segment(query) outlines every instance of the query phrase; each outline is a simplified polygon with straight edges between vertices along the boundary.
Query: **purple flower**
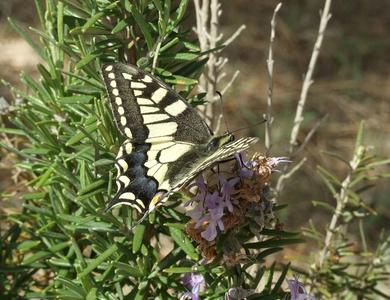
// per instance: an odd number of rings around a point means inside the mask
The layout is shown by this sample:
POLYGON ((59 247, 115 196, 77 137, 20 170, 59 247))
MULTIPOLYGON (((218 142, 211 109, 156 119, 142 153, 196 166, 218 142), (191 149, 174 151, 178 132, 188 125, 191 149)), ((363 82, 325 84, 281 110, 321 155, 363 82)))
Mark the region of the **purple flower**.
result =
POLYGON ((196 178, 195 182, 188 186, 189 189, 196 186, 198 188, 196 196, 186 203, 185 206, 187 206, 193 203, 193 201, 203 201, 205 197, 207 192, 207 188, 205 180, 202 174, 201 174, 196 178))
POLYGON ((275 168, 280 164, 283 163, 291 163, 291 159, 290 161, 288 157, 271 157, 273 158, 269 158, 268 163, 269 166, 274 169, 275 168))
MULTIPOLYGON (((217 235, 217 226, 220 230, 224 230, 224 225, 222 221, 223 213, 224 209, 223 200, 219 195, 220 194, 216 191, 212 194, 206 194, 205 200, 203 204, 207 211, 200 217, 196 223, 195 228, 199 228, 202 224, 207 223, 206 230, 201 233, 201 235, 205 240, 210 241, 214 240, 217 235)), ((197 205, 200 206, 201 204, 197 205)))
POLYGON ((317 299, 313 296, 307 293, 307 292, 303 283, 299 282, 296 276, 294 279, 287 279, 287 283, 290 290, 291 298, 291 300, 315 300, 317 299))
POLYGON ((245 155, 242 153, 237 153, 235 156, 237 163, 238 161, 239 169, 239 175, 244 178, 249 178, 253 176, 254 172, 252 169, 256 164, 256 162, 251 160, 245 160, 245 155))
POLYGON ((198 204, 193 210, 186 212, 186 215, 190 216, 191 218, 197 222, 203 215, 204 213, 203 200, 202 203, 198 203, 198 204))
POLYGON ((228 180, 222 175, 219 175, 219 180, 221 187, 221 195, 223 199, 224 203, 227 208, 229 212, 233 212, 233 206, 231 200, 231 196, 234 190, 235 185, 240 181, 240 177, 234 177, 228 180))
POLYGON ((199 228, 205 224, 205 230, 201 232, 201 237, 208 241, 212 241, 217 237, 218 229, 222 231, 224 230, 224 225, 222 219, 224 215, 225 207, 229 212, 233 212, 234 206, 233 208, 232 197, 235 191, 235 187, 240 180, 240 177, 233 177, 227 180, 223 175, 218 175, 219 189, 213 192, 209 192, 205 180, 201 174, 190 187, 196 186, 198 188, 197 193, 189 202, 198 204, 195 208, 187 213, 195 222, 195 228, 199 228))
POLYGON ((189 299, 195 300, 199 300, 199 292, 201 284, 204 282, 204 278, 201 274, 191 273, 186 273, 186 274, 183 278, 183 282, 184 286, 189 290, 183 294, 180 299, 180 300, 189 299))

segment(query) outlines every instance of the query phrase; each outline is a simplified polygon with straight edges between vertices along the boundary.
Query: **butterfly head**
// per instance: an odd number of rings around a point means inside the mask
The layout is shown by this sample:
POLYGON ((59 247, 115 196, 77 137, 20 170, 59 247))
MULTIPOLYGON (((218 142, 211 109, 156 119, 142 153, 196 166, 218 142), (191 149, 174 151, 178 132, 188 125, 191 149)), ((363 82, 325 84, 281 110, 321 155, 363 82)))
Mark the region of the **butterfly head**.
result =
POLYGON ((227 131, 221 136, 220 135, 221 140, 221 144, 220 144, 221 146, 228 143, 233 142, 235 139, 235 137, 231 132, 227 131))
POLYGON ((222 135, 213 137, 209 142, 206 147, 208 152, 213 152, 222 146, 235 140, 235 139, 234 135, 228 132, 227 132, 222 135))

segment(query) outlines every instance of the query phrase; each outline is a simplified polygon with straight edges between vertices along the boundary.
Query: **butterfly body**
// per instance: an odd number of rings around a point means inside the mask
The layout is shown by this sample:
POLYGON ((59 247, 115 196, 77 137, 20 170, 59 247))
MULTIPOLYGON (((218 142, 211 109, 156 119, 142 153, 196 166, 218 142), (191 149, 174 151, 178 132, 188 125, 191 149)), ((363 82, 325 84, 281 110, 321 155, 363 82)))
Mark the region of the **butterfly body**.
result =
POLYGON ((216 163, 248 148, 258 138, 245 138, 234 141, 234 137, 228 133, 221 136, 215 136, 197 112, 178 94, 156 77, 133 66, 120 63, 103 66, 103 75, 115 119, 120 130, 126 138, 120 148, 116 159, 118 192, 106 208, 108 209, 120 204, 130 205, 142 213, 150 212, 156 205, 165 201, 167 196, 183 187, 202 171, 216 163))

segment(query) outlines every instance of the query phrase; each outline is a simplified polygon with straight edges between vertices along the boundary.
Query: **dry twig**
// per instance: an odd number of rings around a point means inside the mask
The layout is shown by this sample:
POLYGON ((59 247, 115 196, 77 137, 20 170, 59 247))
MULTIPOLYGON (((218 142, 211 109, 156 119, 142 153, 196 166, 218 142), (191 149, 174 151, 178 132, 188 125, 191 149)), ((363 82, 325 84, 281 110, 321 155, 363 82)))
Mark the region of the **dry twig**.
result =
POLYGON ((291 178, 293 174, 297 172, 302 166, 306 161, 308 159, 305 157, 301 159, 299 163, 292 167, 289 172, 287 172, 284 170, 283 174, 280 176, 277 182, 275 189, 276 197, 280 196, 279 195, 278 193, 282 190, 283 190, 285 180, 291 178))
POLYGON ((272 146, 271 133, 271 127, 273 119, 272 114, 272 108, 273 86, 273 67, 274 63, 273 56, 273 45, 275 37, 276 20, 276 16, 282 5, 281 1, 277 5, 274 10, 273 16, 271 22, 271 28, 270 41, 268 55, 267 63, 268 83, 267 106, 267 112, 264 117, 266 119, 265 130, 265 147, 268 155, 272 146))
MULTIPOLYGON (((198 37, 200 48, 202 52, 214 49, 219 45, 228 46, 236 39, 245 28, 245 25, 240 26, 231 36, 224 41, 222 41, 223 35, 219 33, 219 19, 222 13, 221 6, 218 0, 194 0, 194 4, 196 13, 196 27, 194 30, 198 37)), ((217 89, 217 85, 226 74, 222 70, 228 61, 227 58, 219 57, 220 51, 212 51, 209 55, 204 74, 201 77, 199 83, 199 88, 202 92, 206 92, 205 100, 207 101, 207 105, 200 108, 201 112, 212 129, 219 130, 220 122, 217 121, 222 118, 216 112, 215 106, 219 98, 216 94, 217 89)), ((230 88, 240 72, 236 71, 232 77, 228 82, 221 90, 222 96, 230 88)))
POLYGON ((321 48, 324 35, 328 22, 331 17, 330 10, 331 0, 326 0, 323 11, 322 10, 319 29, 317 37, 312 53, 307 72, 305 75, 301 91, 300 97, 298 103, 294 120, 294 124, 291 132, 290 139, 290 144, 289 153, 292 154, 295 148, 300 127, 304 119, 303 115, 304 109, 306 102, 309 89, 313 82, 313 74, 321 48))
MULTIPOLYGON (((314 47, 312 52, 310 61, 308 67, 307 73, 305 75, 299 99, 296 110, 293 127, 291 131, 289 145, 289 154, 291 157, 295 155, 297 151, 296 148, 297 144, 297 140, 301 125, 304 119, 303 115, 304 109, 306 103, 308 92, 313 82, 313 74, 317 61, 328 22, 331 17, 330 10, 332 0, 325 0, 324 8, 321 14, 320 23, 318 33, 314 47)), ((283 171, 283 175, 278 178, 276 189, 276 195, 280 195, 282 188, 283 190, 284 185, 283 181, 289 177, 284 176, 287 171, 288 165, 283 171)), ((305 146, 309 140, 313 135, 315 131, 320 126, 314 126, 315 130, 310 132, 309 137, 305 139, 305 146)), ((302 166, 302 164, 297 164, 294 169, 298 166, 302 166)), ((302 150, 301 146, 298 151, 302 150)))
POLYGON ((326 114, 326 115, 316 122, 316 124, 314 125, 306 136, 304 140, 294 154, 296 155, 304 149, 307 144, 311 139, 313 136, 317 131, 324 121, 328 118, 328 114, 326 114))
POLYGON ((332 239, 337 227, 339 219, 341 216, 349 200, 350 196, 348 192, 352 180, 352 176, 361 163, 362 152, 364 151, 364 147, 359 147, 355 152, 353 157, 349 164, 350 168, 348 174, 341 184, 339 193, 335 197, 337 201, 336 208, 326 232, 325 242, 318 261, 318 267, 320 270, 328 254, 332 239))

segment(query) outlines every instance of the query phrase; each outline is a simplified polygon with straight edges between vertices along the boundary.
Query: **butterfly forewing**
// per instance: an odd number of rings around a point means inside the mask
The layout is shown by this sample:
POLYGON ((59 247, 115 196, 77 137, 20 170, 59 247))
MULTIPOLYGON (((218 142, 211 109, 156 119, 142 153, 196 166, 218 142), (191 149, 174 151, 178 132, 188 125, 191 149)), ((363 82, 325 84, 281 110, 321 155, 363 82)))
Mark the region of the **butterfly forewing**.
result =
POLYGON ((103 66, 103 75, 110 99, 113 112, 119 128, 127 137, 135 142, 143 143, 164 140, 176 140, 195 144, 206 143, 209 139, 211 135, 211 131, 199 115, 182 97, 161 81, 155 77, 133 66, 118 63, 114 64, 103 66))
POLYGON ((242 138, 236 141, 226 144, 222 146, 214 152, 207 156, 197 156, 198 151, 194 151, 195 156, 194 154, 193 158, 196 157, 196 159, 189 159, 185 162, 189 167, 180 169, 173 166, 171 171, 173 191, 177 190, 184 186, 190 180, 197 176, 201 172, 217 163, 225 160, 231 157, 235 154, 239 152, 244 151, 249 148, 252 144, 257 142, 259 139, 252 137, 248 137, 246 138, 242 138))

